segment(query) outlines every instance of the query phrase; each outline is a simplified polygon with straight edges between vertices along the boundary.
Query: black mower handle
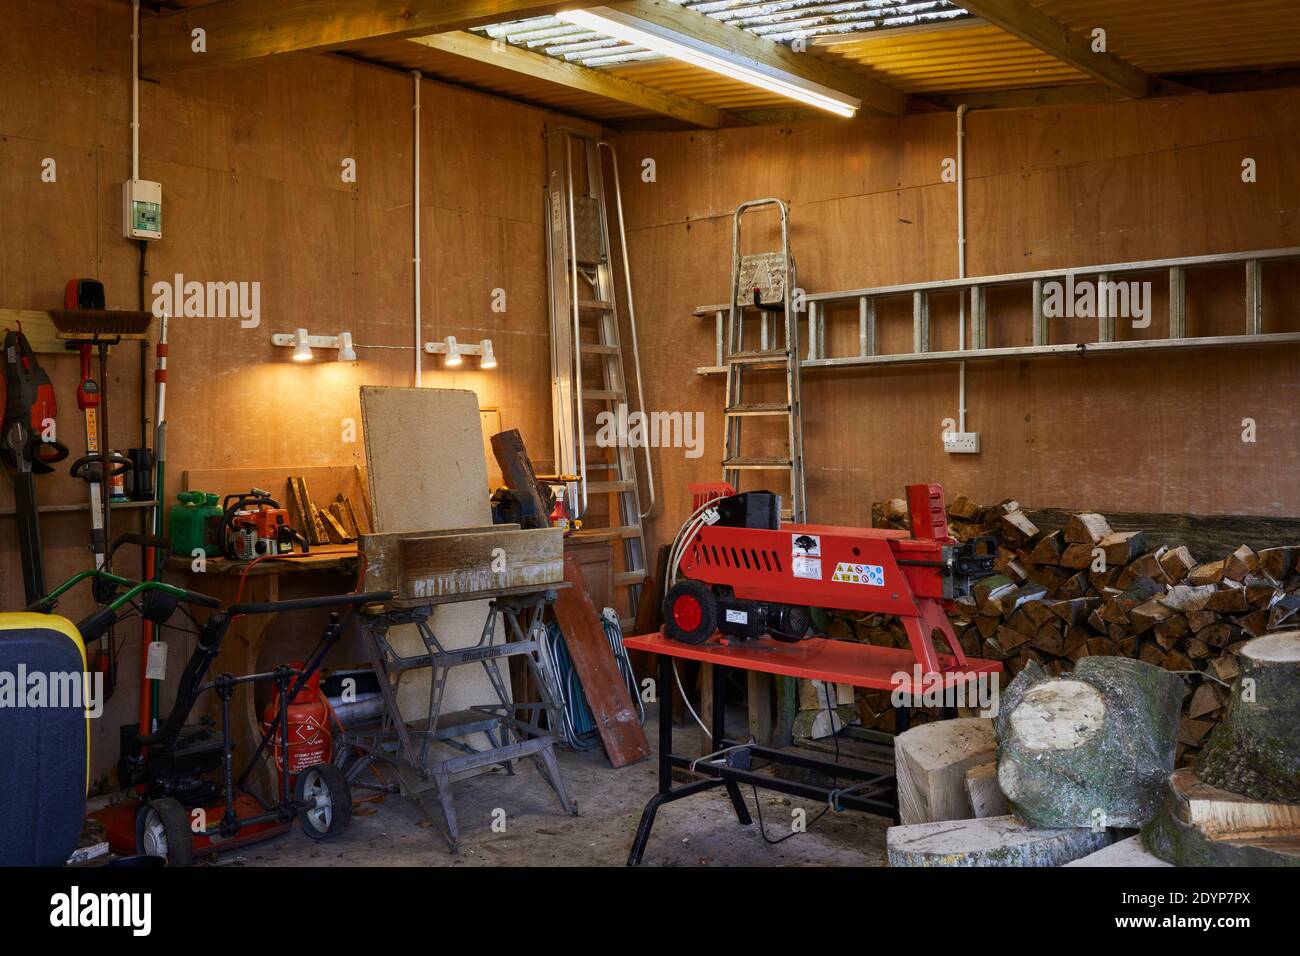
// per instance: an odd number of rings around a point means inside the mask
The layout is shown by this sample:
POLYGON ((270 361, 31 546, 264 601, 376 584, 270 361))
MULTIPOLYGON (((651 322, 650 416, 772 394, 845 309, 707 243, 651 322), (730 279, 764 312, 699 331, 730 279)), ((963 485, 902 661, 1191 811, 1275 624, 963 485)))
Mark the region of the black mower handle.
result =
POLYGON ((228 610, 229 615, 289 612, 325 607, 344 606, 356 606, 393 600, 397 594, 392 591, 375 591, 324 596, 288 600, 239 604, 231 606, 228 610))

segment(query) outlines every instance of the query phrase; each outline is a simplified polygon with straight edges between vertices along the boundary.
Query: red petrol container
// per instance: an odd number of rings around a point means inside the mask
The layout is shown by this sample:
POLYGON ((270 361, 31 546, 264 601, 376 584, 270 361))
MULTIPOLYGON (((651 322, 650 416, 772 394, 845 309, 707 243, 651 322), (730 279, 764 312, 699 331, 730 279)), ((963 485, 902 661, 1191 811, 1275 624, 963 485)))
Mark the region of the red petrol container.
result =
MULTIPOLYGON (((329 762, 332 755, 332 736, 329 730, 329 707, 319 686, 319 671, 312 674, 287 706, 288 750, 287 770, 292 789, 297 775, 310 766, 329 762)), ((279 712, 280 696, 278 692, 264 710, 261 730, 265 733, 279 712)), ((272 741, 273 755, 280 773, 286 772, 286 763, 282 750, 282 739, 278 727, 272 741)), ((288 666, 300 671, 303 667, 302 662, 292 662, 288 666)))

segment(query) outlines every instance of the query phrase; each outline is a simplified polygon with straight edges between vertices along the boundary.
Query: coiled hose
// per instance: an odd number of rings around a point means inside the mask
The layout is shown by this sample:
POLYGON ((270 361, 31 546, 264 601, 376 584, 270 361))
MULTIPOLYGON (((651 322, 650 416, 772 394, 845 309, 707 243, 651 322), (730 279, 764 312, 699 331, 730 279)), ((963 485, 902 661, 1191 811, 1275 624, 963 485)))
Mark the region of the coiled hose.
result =
MULTIPOLYGON (((600 746, 599 734, 563 635, 557 622, 548 622, 540 645, 544 668, 552 675, 558 692, 562 726, 555 729, 566 745, 576 751, 590 751, 600 746)), ((619 671, 638 710, 640 719, 644 724, 645 712, 639 689, 623 640, 622 630, 612 609, 606 608, 602 616, 604 631, 619 671)))

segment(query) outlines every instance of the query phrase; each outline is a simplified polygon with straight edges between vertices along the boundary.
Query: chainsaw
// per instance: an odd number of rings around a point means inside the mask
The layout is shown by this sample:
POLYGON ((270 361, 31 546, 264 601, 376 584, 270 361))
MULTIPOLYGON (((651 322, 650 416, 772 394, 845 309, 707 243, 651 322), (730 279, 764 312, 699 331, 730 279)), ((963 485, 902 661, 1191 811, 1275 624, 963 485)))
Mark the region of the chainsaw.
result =
POLYGON ((255 560, 259 558, 292 553, 296 544, 303 554, 309 552, 309 546, 304 536, 290 526, 288 512, 267 492, 253 487, 248 493, 227 496, 223 499, 220 523, 220 538, 224 555, 232 560, 255 560))

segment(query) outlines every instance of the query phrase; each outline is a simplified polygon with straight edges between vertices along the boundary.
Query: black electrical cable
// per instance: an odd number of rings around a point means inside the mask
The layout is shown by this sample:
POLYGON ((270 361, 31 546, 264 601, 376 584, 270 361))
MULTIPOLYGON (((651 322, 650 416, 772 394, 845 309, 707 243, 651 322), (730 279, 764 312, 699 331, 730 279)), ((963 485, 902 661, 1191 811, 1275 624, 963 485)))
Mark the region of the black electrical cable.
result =
MULTIPOLYGON (((806 825, 803 831, 795 830, 785 836, 775 839, 768 836, 764 823, 759 795, 756 786, 751 786, 753 793, 756 807, 760 833, 765 841, 771 845, 780 844, 802 832, 808 832, 831 808, 830 802, 806 825)), ((829 688, 829 682, 823 682, 827 704, 827 711, 830 722, 831 734, 835 747, 835 764, 840 764, 840 751, 838 743, 838 735, 835 729, 835 712, 832 706, 829 688)), ((838 776, 833 778, 836 790, 839 783, 838 776)))

